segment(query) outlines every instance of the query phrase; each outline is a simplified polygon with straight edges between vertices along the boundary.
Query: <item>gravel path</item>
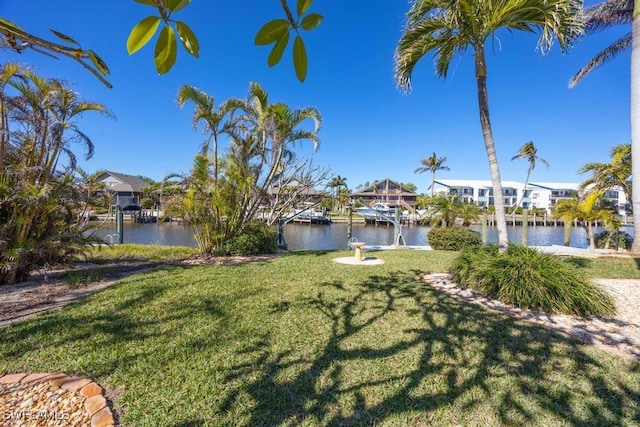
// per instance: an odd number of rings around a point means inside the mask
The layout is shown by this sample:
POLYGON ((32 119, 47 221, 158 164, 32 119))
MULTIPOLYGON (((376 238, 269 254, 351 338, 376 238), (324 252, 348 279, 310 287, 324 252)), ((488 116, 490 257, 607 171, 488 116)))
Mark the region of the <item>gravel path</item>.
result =
POLYGON ((435 288, 454 297, 489 308, 516 318, 529 321, 578 339, 586 343, 597 346, 626 358, 640 360, 640 281, 625 279, 598 279, 594 282, 605 289, 615 298, 617 314, 615 318, 608 319, 595 317, 583 318, 560 314, 551 314, 527 309, 523 309, 494 300, 490 300, 479 293, 470 289, 462 288, 452 282, 448 274, 437 273, 425 275, 425 281, 435 288))

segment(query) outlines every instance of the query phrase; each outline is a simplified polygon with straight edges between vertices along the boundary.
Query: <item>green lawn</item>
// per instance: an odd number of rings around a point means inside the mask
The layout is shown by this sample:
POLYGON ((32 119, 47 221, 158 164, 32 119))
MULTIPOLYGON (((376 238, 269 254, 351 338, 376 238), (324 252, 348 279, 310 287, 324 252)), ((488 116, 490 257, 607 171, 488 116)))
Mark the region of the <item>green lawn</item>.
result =
MULTIPOLYGON (((549 331, 452 298, 430 288, 420 278, 426 272, 445 271, 455 254, 435 251, 396 251, 366 252, 387 260, 384 265, 370 267, 335 264, 331 258, 352 254, 351 251, 293 253, 266 262, 221 266, 175 266, 131 277, 73 306, 0 331, 0 372, 31 372, 58 371, 94 378, 115 395, 114 404, 122 423, 128 426, 287 425, 631 425, 640 423, 640 365, 579 343, 549 331)), ((607 259, 578 262, 592 275, 607 274, 607 259)), ((631 258, 623 267, 628 275, 638 278, 638 267, 631 258)))

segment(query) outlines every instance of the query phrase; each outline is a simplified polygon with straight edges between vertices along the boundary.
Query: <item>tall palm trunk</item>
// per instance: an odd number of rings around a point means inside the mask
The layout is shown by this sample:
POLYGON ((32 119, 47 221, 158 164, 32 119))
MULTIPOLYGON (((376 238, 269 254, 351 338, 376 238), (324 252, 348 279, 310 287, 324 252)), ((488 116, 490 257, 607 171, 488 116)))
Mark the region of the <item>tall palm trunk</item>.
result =
POLYGON ((480 120, 489 164, 493 191, 496 219, 496 223, 498 234, 498 245, 501 250, 507 249, 508 243, 508 239, 506 223, 506 214, 504 208, 504 201, 497 157, 492 132, 489 111, 488 95, 486 83, 487 76, 484 49, 482 44, 475 45, 475 62, 480 120))
POLYGON ((432 177, 431 194, 431 198, 433 198, 434 194, 435 176, 435 172, 436 171, 432 172, 432 177))
POLYGON ((631 156, 632 168, 632 204, 634 224, 634 241, 630 250, 635 253, 640 253, 640 0, 634 0, 634 7, 632 27, 631 75, 630 111, 631 117, 631 148, 632 152, 631 156))
POLYGON ((532 166, 530 163, 530 166, 529 166, 523 190, 523 194, 520 200, 516 205, 516 208, 523 204, 524 198, 526 197, 526 193, 530 176, 530 174, 532 170, 532 166))
POLYGON ((589 251, 592 253, 596 252, 595 251, 595 240, 592 223, 591 221, 585 220, 586 224, 587 232, 589 240, 589 251))

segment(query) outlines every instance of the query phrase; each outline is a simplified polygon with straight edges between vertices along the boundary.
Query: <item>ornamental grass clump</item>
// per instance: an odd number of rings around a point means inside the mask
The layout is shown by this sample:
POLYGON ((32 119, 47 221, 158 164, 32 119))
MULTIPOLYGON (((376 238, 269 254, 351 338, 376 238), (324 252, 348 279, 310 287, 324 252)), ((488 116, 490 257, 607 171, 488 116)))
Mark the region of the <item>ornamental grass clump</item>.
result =
POLYGON ((488 297, 523 308, 539 309, 549 313, 561 313, 582 316, 610 316, 616 311, 612 297, 592 283, 572 264, 555 255, 545 254, 534 249, 516 245, 510 245, 506 252, 500 253, 495 245, 490 246, 465 249, 454 262, 450 271, 455 281, 461 285, 481 292, 488 297))

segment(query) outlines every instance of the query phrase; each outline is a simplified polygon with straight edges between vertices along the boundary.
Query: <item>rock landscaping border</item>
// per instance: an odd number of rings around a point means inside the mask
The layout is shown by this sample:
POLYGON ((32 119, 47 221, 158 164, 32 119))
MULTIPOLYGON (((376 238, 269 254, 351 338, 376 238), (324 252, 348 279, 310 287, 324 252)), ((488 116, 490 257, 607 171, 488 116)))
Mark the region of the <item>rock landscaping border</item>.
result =
POLYGON ((100 385, 87 378, 67 375, 63 373, 18 373, 0 375, 0 426, 32 426, 115 427, 113 414, 104 396, 104 390, 100 385))

